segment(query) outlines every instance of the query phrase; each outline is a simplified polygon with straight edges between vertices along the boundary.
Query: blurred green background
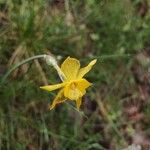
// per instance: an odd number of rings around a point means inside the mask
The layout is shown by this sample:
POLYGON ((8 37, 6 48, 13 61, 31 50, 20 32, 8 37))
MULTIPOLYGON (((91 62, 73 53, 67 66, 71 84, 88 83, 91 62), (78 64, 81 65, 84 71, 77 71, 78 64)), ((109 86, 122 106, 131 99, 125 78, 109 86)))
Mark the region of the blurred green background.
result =
POLYGON ((55 70, 41 59, 35 60, 16 69, 7 79, 4 84, 0 84, 0 150, 98 150, 120 150, 134 143, 143 146, 150 146, 150 114, 150 15, 150 4, 148 0, 65 0, 0 0, 0 80, 4 77, 5 73, 14 65, 32 56, 42 54, 53 54, 58 60, 59 64, 68 56, 74 57, 80 60, 83 66, 89 63, 92 59, 97 58, 98 62, 90 73, 85 77, 94 85, 86 92, 80 112, 76 110, 74 103, 69 102, 59 105, 56 109, 49 111, 48 106, 52 101, 56 93, 43 91, 38 87, 42 85, 58 83, 60 80, 55 70))

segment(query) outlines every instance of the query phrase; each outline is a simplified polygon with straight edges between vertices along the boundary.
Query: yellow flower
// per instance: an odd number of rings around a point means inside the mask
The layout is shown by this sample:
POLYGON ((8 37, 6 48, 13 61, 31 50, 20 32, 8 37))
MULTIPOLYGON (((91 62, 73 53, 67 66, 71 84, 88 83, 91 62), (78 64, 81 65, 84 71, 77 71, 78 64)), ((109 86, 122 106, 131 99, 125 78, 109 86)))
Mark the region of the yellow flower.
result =
POLYGON ((62 64, 60 68, 59 69, 59 73, 62 72, 63 80, 63 82, 58 84, 53 85, 49 85, 40 87, 40 88, 49 91, 51 91, 62 88, 61 89, 58 93, 58 95, 57 95, 52 103, 52 105, 50 105, 50 109, 53 109, 56 105, 57 104, 61 103, 67 100, 75 100, 76 102, 77 107, 79 110, 81 103, 83 94, 84 96, 86 92, 86 90, 90 85, 91 87, 91 83, 89 82, 85 79, 83 77, 86 73, 90 71, 92 67, 96 62, 97 61, 96 59, 90 62, 86 67, 80 68, 80 63, 77 59, 68 57, 62 64))

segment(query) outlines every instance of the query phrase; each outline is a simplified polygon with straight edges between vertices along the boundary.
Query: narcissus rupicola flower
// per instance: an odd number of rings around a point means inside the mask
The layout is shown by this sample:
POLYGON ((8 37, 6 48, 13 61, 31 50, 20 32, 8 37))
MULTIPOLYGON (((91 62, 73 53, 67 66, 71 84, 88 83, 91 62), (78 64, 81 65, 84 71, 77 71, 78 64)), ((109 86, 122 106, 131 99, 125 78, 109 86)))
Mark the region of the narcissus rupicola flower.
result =
POLYGON ((52 109, 58 104, 63 102, 67 100, 71 100, 76 101, 77 110, 78 109, 79 109, 81 104, 83 95, 85 95, 86 91, 87 88, 92 85, 90 82, 89 82, 84 78, 83 78, 85 74, 89 72, 94 64, 95 64, 97 60, 96 59, 90 62, 86 67, 80 68, 80 63, 77 59, 68 57, 62 64, 60 68, 57 67, 57 70, 61 75, 63 79, 62 83, 57 84, 53 85, 49 85, 40 87, 40 88, 48 91, 52 91, 57 89, 61 89, 60 90, 52 103, 49 108, 52 109))

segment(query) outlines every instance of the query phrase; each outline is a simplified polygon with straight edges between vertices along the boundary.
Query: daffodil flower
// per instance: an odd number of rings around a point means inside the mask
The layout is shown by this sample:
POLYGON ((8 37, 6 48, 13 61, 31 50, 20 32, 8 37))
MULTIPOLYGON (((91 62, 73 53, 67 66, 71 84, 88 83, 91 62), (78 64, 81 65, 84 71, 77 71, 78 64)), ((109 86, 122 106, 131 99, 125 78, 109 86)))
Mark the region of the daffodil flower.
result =
POLYGON ((80 68, 80 63, 77 59, 68 57, 62 64, 60 68, 57 67, 57 71, 58 71, 60 75, 60 72, 62 77, 63 75, 63 82, 58 84, 53 85, 49 85, 40 87, 42 89, 49 91, 60 89, 60 90, 52 103, 49 108, 52 109, 58 104, 63 102, 67 100, 72 100, 76 101, 76 105, 78 110, 79 110, 82 100, 83 95, 85 95, 86 91, 86 90, 90 85, 91 87, 91 83, 89 82, 84 78, 83 78, 85 74, 89 72, 94 64, 95 64, 97 60, 96 59, 90 62, 86 67, 80 68))

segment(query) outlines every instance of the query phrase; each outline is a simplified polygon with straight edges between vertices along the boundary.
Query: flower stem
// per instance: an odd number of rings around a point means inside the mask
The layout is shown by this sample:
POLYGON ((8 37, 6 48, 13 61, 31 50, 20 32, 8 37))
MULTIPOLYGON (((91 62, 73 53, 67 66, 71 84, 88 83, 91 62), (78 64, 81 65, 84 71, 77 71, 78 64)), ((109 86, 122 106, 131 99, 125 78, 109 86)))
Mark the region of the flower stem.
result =
POLYGON ((42 55, 37 55, 26 59, 19 63, 15 65, 10 69, 9 69, 7 73, 6 71, 6 73, 3 77, 0 83, 0 85, 2 85, 10 74, 16 69, 22 65, 34 60, 35 59, 44 58, 47 56, 44 54, 42 55))

